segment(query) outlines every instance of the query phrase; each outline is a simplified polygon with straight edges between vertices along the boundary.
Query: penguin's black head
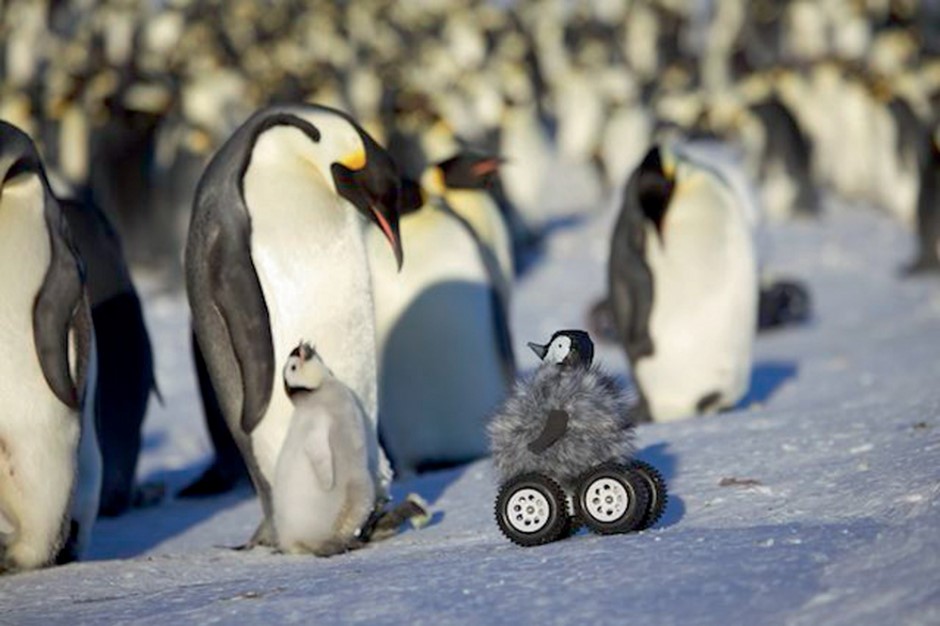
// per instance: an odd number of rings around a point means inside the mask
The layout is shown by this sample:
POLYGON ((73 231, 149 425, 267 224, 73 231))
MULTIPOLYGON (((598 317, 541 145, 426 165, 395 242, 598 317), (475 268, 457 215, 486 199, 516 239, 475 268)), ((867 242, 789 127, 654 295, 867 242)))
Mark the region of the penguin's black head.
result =
POLYGON ((649 151, 637 169, 631 182, 635 187, 635 198, 625 198, 626 202, 633 199, 637 202, 640 210, 647 220, 653 223, 661 240, 664 218, 676 185, 674 166, 667 166, 662 152, 659 146, 655 145, 649 151))
POLYGON ((401 182, 401 191, 402 197, 400 214, 403 216, 415 212, 425 204, 425 195, 419 183, 408 177, 402 177, 401 182))
POLYGON ((413 195, 402 195, 400 176, 396 165, 389 154, 355 123, 350 120, 360 136, 364 146, 364 152, 355 154, 352 158, 331 164, 331 172, 338 193, 352 204, 373 223, 380 228, 393 248, 399 269, 404 261, 399 229, 399 217, 401 213, 418 208, 411 205, 416 201, 413 195))
POLYGON ((441 172, 445 186, 451 189, 488 189, 494 184, 502 159, 493 156, 464 152, 437 164, 441 172))
POLYGON ((594 345, 588 333, 581 330, 561 330, 554 333, 547 345, 542 345, 531 342, 527 344, 543 362, 568 367, 590 367, 593 361, 594 345))

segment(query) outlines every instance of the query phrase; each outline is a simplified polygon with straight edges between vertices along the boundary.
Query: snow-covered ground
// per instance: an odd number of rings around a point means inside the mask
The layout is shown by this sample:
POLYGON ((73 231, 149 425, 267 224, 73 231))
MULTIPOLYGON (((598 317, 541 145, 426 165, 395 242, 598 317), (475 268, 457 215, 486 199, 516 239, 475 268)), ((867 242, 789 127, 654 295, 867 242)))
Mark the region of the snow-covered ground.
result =
MULTIPOLYGON (((0 624, 101 623, 427 623, 543 624, 548 623, 755 624, 940 624, 940 279, 899 279, 899 267, 912 257, 912 236, 894 221, 878 213, 830 202, 823 219, 772 226, 763 242, 767 270, 809 281, 816 313, 810 324, 761 336, 757 342, 752 389, 743 409, 718 416, 639 428, 640 456, 660 468, 668 479, 671 499, 663 522, 645 533, 608 537, 584 534, 540 548, 518 549, 501 536, 493 519, 494 482, 488 461, 396 485, 398 496, 416 491, 431 502, 436 515, 430 526, 331 560, 228 550, 248 538, 261 512, 248 490, 206 501, 176 501, 97 524, 90 561, 0 579, 0 624)), ((556 220, 544 254, 517 285, 512 323, 523 370, 535 365, 523 342, 546 339, 557 328, 583 325, 584 310, 603 290, 612 210, 586 217, 556 220)), ((161 293, 145 285, 147 316, 155 341, 165 407, 153 406, 147 421, 140 477, 165 480, 173 492, 199 473, 209 454, 190 365, 185 298, 181 293, 161 293)), ((626 374, 625 360, 616 348, 602 347, 597 357, 611 369, 626 374)))

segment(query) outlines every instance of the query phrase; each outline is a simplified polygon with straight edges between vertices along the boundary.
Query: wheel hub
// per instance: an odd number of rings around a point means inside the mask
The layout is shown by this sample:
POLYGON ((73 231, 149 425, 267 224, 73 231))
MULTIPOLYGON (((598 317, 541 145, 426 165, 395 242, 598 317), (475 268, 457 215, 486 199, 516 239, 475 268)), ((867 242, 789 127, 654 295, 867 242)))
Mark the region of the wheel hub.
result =
POLYGON ((546 526, 549 521, 551 507, 546 497, 536 489, 528 488, 523 488, 512 494, 506 505, 506 519, 513 528, 524 533, 532 533, 537 532, 546 526))
POLYGON ((592 517, 601 522, 607 523, 615 521, 622 517, 628 509, 630 498, 625 488, 619 481, 604 477, 592 482, 587 491, 585 499, 585 507, 592 517))

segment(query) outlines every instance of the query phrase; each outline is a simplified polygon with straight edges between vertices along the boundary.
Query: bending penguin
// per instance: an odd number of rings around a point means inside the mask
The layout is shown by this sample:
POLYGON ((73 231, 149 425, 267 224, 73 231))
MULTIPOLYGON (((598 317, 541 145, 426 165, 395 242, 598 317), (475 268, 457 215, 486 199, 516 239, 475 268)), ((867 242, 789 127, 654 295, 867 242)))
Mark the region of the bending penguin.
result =
MULTIPOLYGON (((284 362, 297 337, 310 338, 341 381, 355 393, 370 420, 370 428, 376 429, 377 399, 375 332, 371 277, 364 239, 368 224, 378 227, 393 248, 396 266, 403 260, 398 228, 400 180, 392 159, 348 116, 330 108, 312 105, 266 107, 249 118, 214 155, 197 187, 186 251, 187 290, 193 314, 193 329, 222 413, 247 466, 261 502, 265 518, 249 545, 273 545, 270 490, 276 462, 288 429, 292 408, 286 394, 276 394, 275 363, 284 362)), ((380 498, 384 497, 392 473, 386 462, 380 463, 380 498)))
POLYGON ((504 399, 516 375, 508 322, 508 282, 499 250, 508 254, 509 237, 484 239, 499 228, 500 215, 464 205, 461 209, 466 218, 451 204, 452 194, 447 181, 454 181, 457 162, 452 159, 427 169, 420 186, 410 187, 419 207, 401 216, 401 232, 408 246, 409 262, 399 273, 394 259, 376 232, 370 234, 369 245, 373 273, 380 368, 380 433, 397 472, 408 474, 451 466, 475 460, 487 454, 485 426, 488 417, 504 399))
POLYGON ((66 562, 80 557, 87 544, 97 511, 101 466, 94 426, 96 360, 93 331, 80 262, 71 244, 67 225, 52 192, 35 146, 21 130, 0 121, 0 303, 0 450, 0 573, 66 562))
POLYGON ((717 172, 672 149, 653 146, 626 184, 621 211, 613 235, 609 264, 609 291, 615 326, 629 358, 641 396, 653 420, 666 421, 731 407, 746 393, 750 374, 752 345, 756 326, 758 288, 755 253, 746 203, 717 172))
POLYGON ((135 490, 135 475, 141 444, 141 430, 151 393, 156 391, 151 344, 143 316, 141 304, 127 267, 119 237, 99 207, 89 200, 65 200, 59 201, 87 273, 87 290, 90 303, 99 362, 97 416, 97 431, 103 466, 100 515, 117 516, 127 511, 133 504, 146 505, 159 498, 160 486, 150 485, 135 490))

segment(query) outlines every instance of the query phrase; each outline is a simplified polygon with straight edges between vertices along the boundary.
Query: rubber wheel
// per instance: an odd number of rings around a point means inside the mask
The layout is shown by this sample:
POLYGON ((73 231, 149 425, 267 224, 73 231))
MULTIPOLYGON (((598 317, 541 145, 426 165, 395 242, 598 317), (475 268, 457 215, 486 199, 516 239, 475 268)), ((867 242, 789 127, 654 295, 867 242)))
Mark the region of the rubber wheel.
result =
POLYGON ((503 484, 498 493, 495 506, 495 516, 501 532, 515 544, 526 547, 550 543, 568 535, 570 530, 570 524, 565 493, 557 482, 543 475, 535 473, 527 473, 519 476, 503 484))
POLYGON ((630 468, 640 475, 646 483, 649 494, 648 506, 637 530, 644 530, 653 526, 660 520, 667 506, 668 496, 666 483, 659 471, 650 464, 640 460, 635 460, 630 463, 630 468))
POLYGON ((626 466, 615 463, 609 463, 597 467, 587 473, 579 480, 575 508, 577 515, 589 529, 598 534, 620 534, 638 530, 648 507, 649 491, 646 481, 639 473, 626 466))

